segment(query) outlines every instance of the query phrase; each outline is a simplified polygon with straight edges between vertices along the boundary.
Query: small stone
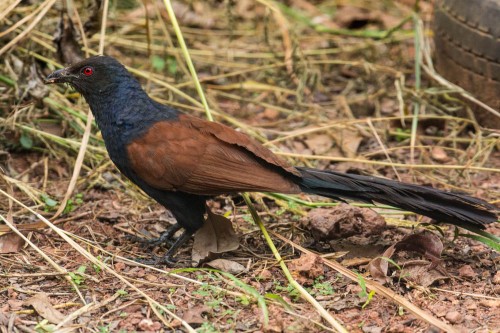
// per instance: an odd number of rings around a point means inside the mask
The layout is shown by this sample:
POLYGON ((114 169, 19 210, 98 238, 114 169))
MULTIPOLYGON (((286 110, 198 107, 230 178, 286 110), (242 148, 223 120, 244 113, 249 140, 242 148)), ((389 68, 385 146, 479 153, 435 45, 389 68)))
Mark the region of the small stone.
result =
POLYGON ((362 329, 363 332, 366 333, 381 333, 382 331, 382 327, 374 326, 363 326, 362 329))
POLYGON ((431 155, 433 159, 439 162, 445 162, 449 160, 449 158, 446 152, 442 147, 436 146, 432 148, 431 155))
POLYGON ((279 117, 280 113, 278 110, 271 108, 266 108, 263 113, 264 118, 266 118, 270 120, 275 120, 279 117))
POLYGON ((162 325, 158 322, 153 322, 151 319, 145 318, 141 320, 138 325, 143 331, 156 331, 160 329, 162 325))
POLYGON ((452 324, 457 324, 462 322, 463 320, 463 316, 457 311, 451 311, 446 314, 445 319, 449 321, 452 324))
POLYGON ((258 278, 265 280, 268 280, 272 278, 273 276, 273 274, 267 269, 263 269, 258 276, 258 278))
POLYGON ((476 277, 477 275, 470 265, 465 265, 458 269, 458 272, 461 277, 472 278, 476 277))
POLYGON ((158 277, 152 274, 149 274, 145 275, 145 278, 147 281, 154 282, 158 280, 158 277))

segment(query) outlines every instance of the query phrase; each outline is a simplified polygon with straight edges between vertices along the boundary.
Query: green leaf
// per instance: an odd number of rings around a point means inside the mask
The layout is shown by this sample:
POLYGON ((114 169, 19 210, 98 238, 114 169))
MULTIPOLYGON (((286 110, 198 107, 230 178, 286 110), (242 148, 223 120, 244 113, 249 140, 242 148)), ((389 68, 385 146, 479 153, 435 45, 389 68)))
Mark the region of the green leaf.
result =
POLYGON ((168 73, 172 75, 175 75, 177 72, 177 60, 173 57, 168 57, 167 59, 167 63, 168 73))
POLYGON ((27 149, 31 149, 33 146, 33 141, 31 137, 25 132, 24 131, 21 135, 20 139, 20 143, 23 148, 27 149))
POLYGON ((165 60, 162 58, 156 55, 153 55, 151 59, 153 69, 154 69, 158 71, 163 71, 166 65, 165 60))
POLYGON ((46 206, 50 208, 54 208, 58 203, 57 201, 51 198, 47 195, 46 194, 42 194, 41 197, 42 200, 46 206))
POLYGON ((478 235, 472 234, 460 234, 460 236, 461 236, 473 239, 483 243, 488 246, 495 250, 495 251, 500 252, 500 243, 493 239, 478 235))

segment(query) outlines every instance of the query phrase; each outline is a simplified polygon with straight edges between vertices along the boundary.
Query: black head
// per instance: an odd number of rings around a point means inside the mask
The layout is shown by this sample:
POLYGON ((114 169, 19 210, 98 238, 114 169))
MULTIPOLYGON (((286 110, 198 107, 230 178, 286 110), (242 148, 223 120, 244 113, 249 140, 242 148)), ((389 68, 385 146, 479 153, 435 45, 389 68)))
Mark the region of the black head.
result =
POLYGON ((113 58, 106 56, 93 56, 70 66, 56 71, 50 74, 45 80, 45 84, 60 83, 68 83, 74 87, 77 91, 81 93, 87 98, 89 94, 96 93, 102 93, 112 89, 116 89, 119 83, 124 81, 124 77, 127 79, 132 77, 123 65, 113 58))

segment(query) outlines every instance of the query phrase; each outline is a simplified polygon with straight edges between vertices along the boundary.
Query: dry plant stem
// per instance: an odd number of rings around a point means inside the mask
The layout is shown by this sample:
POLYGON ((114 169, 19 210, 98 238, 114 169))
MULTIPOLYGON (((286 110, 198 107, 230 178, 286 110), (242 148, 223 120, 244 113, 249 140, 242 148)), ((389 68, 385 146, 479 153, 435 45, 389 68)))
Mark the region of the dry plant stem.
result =
MULTIPOLYGON (((0 213, 0 219, 3 220, 8 227, 28 244, 37 252, 53 267, 62 274, 64 274, 64 278, 70 283, 77 293, 79 297, 85 305, 85 299, 75 282, 72 280, 68 273, 64 268, 60 266, 49 257, 33 243, 22 233, 7 219, 2 215, 0 213)), ((5 195, 11 200, 19 204, 21 203, 16 199, 2 190, 0 188, 0 192, 5 195)), ((23 205, 26 208, 31 211, 28 207, 23 205)))
POLYGON ((23 31, 9 42, 3 47, 0 50, 0 55, 1 55, 11 48, 11 47, 15 45, 31 31, 39 22, 46 14, 49 10, 55 4, 57 0, 47 0, 42 4, 41 5, 43 8, 34 20, 23 31))
POLYGON ((90 303, 80 308, 66 316, 63 321, 62 321, 54 328, 54 332, 55 332, 62 327, 67 323, 86 313, 92 312, 106 305, 120 297, 120 293, 115 293, 114 295, 100 302, 94 303, 90 303))
POLYGON ((302 297, 312 305, 318 311, 322 318, 332 325, 337 331, 343 333, 347 333, 347 330, 307 292, 292 276, 286 265, 280 255, 278 251, 272 241, 266 229, 256 211, 247 193, 243 193, 242 195, 250 211, 254 221, 258 225, 266 240, 269 246, 280 266, 287 279, 292 286, 300 293, 302 297))
POLYGON ((213 118, 205 96, 197 75, 196 70, 193 64, 187 47, 174 12, 170 0, 164 0, 164 4, 177 36, 179 44, 180 45, 189 69, 202 103, 205 110, 206 114, 208 120, 213 121, 213 118))
POLYGON ((385 146, 372 123, 371 118, 367 118, 367 122, 373 134, 381 148, 389 162, 395 174, 399 181, 401 181, 401 178, 396 168, 394 167, 393 162, 389 154, 386 146, 385 146))
MULTIPOLYGON (((87 114, 87 120, 85 130, 82 139, 80 148, 78 153, 73 172, 72 176, 65 195, 58 209, 52 218, 53 219, 57 218, 64 210, 68 201, 72 194, 79 176, 85 155, 90 135, 91 129, 92 124, 94 119, 90 108, 87 114)), ((104 6, 101 25, 101 33, 99 47, 99 54, 102 54, 104 52, 105 30, 106 26, 108 9, 109 5, 109 0, 104 0, 104 6)))
MULTIPOLYGON (((46 224, 56 233, 89 261, 98 266, 120 280, 122 282, 145 298, 147 300, 181 323, 188 332, 193 333, 197 332, 186 322, 159 303, 150 297, 143 291, 130 282, 125 278, 110 267, 105 263, 101 261, 83 248, 66 234, 64 231, 53 224, 48 220, 21 202, 4 191, 0 189, 0 193, 11 199, 16 203, 29 211, 46 224)), ((10 222, 5 221, 12 229, 15 232, 28 242, 28 244, 36 250, 47 260, 52 263, 53 261, 48 257, 15 228, 10 222)), ((5 218, 0 214, 0 219, 5 220, 5 218)), ((84 304, 85 304, 84 297, 80 295, 84 304)), ((56 270, 59 267, 54 263, 56 268, 56 270)), ((68 275, 67 278, 71 279, 68 275)))
MULTIPOLYGON (((102 253, 106 254, 108 256, 113 257, 119 261, 122 262, 147 269, 170 276, 185 282, 197 285, 202 286, 207 284, 200 281, 196 280, 174 273, 158 268, 154 266, 150 266, 134 261, 134 260, 117 255, 98 246, 88 241, 88 240, 78 236, 65 231, 64 232, 70 237, 74 238, 85 243, 90 246, 102 253)), ((216 290, 222 291, 230 295, 237 297, 241 297, 244 295, 250 296, 247 294, 245 294, 231 290, 227 290, 215 285, 210 286, 216 290)), ((126 277, 130 281, 138 282, 138 280, 126 277)), ((149 285, 154 285, 144 281, 140 281, 141 283, 149 285)), ((170 287, 167 285, 163 284, 163 287, 170 287)))
MULTIPOLYGON (((28 15, 18 21, 5 30, 1 32, 0 33, 0 38, 1 38, 15 30, 21 26, 26 22, 32 19, 38 13, 43 9, 43 6, 40 6, 37 8, 32 12, 28 15)), ((19 29, 19 30, 23 31, 20 29, 19 29)))
POLYGON ((467 170, 482 171, 489 172, 500 173, 500 168, 494 168, 480 167, 468 165, 447 165, 439 164, 441 165, 425 164, 420 164, 410 165, 402 163, 393 163, 381 161, 375 161, 363 159, 350 158, 316 155, 312 155, 292 153, 276 152, 274 153, 281 156, 300 158, 305 159, 317 159, 333 161, 340 162, 349 162, 365 164, 400 167, 408 169, 435 169, 458 170, 467 170))
MULTIPOLYGON (((421 48, 420 40, 421 40, 419 36, 422 31, 421 22, 416 14, 413 15, 413 20, 415 28, 414 42, 415 52, 414 70, 415 80, 415 89, 418 95, 421 85, 421 60, 422 58, 420 50, 421 48)), ((414 102, 413 115, 411 129, 411 139, 410 158, 411 164, 415 164, 414 153, 416 142, 419 115, 421 108, 420 104, 418 100, 414 102)))
MULTIPOLYGON (((415 306, 404 298, 388 288, 387 288, 376 282, 365 278, 366 287, 372 290, 388 299, 393 301, 402 306, 407 310, 422 320, 446 332, 457 332, 453 327, 436 318, 415 306)), ((355 282, 358 282, 358 277, 357 275, 335 261, 332 261, 322 258, 324 264, 340 273, 355 282)), ((314 253, 296 244, 282 236, 271 231, 272 235, 278 238, 304 253, 314 253)))
POLYGON ((9 4, 8 4, 6 8, 0 8, 0 21, 2 20, 22 1, 20 0, 16 0, 9 4))

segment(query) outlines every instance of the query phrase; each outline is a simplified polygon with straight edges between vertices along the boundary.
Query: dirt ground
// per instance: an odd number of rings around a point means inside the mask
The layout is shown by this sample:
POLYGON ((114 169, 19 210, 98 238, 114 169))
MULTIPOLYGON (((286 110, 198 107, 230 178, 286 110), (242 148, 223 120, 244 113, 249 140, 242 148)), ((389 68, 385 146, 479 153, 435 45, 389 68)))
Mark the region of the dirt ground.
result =
MULTIPOLYGON (((288 281, 241 196, 218 196, 208 203, 212 211, 229 218, 239 241, 237 249, 204 258, 199 266, 191 269, 193 241, 178 254, 181 268, 149 267, 127 260, 164 254, 166 247, 146 248, 129 237, 155 238, 175 221, 168 211, 141 193, 109 162, 98 130, 94 125, 80 176, 64 213, 52 219, 69 185, 88 110, 84 100, 70 89, 43 86, 40 77, 49 73, 58 52, 52 41, 61 8, 59 4, 49 10, 41 23, 1 60, 5 66, 0 71, 0 165, 1 175, 0 216, 16 225, 33 245, 26 243, 5 224, 0 231, 0 332, 182 332, 194 329, 199 332, 334 332, 330 323, 288 281), (9 201, 9 195, 50 220, 80 246, 69 242, 25 207, 9 201)), ((294 164, 378 176, 468 193, 498 205, 500 198, 500 157, 498 132, 479 129, 474 122, 457 114, 470 110, 457 93, 437 83, 429 73, 416 75, 414 34, 432 35, 429 28, 433 4, 421 0, 419 14, 425 28, 417 30, 411 1, 375 2, 358 1, 290 1, 278 6, 266 2, 243 1, 229 5, 219 1, 175 2, 181 26, 216 121, 224 122, 259 139, 294 164), (371 38, 372 31, 387 31, 406 18, 410 18, 390 38, 371 38), (312 20, 330 29, 329 33, 313 28, 312 20), (421 112, 418 120, 412 118, 415 106, 421 112), (327 19, 335 6, 336 20, 327 19), (412 135, 412 119, 419 122, 412 135)), ((362 204, 334 205, 324 198, 304 195, 285 197, 268 194, 252 194, 251 199, 294 279, 348 332, 440 332, 430 321, 435 320, 458 332, 499 332, 500 322, 500 253, 466 231, 443 225, 435 227, 429 219, 386 207, 362 204), (366 287, 367 282, 385 286, 424 313, 426 318, 411 312, 402 302, 366 287), (353 273, 353 279, 327 263, 338 262, 353 273), (393 246, 406 249, 386 252, 393 246)), ((140 81, 153 98, 204 118, 203 108, 165 85, 197 98, 176 43, 167 41, 163 31, 176 38, 161 2, 157 12, 149 5, 149 32, 146 28, 143 6, 111 7, 105 52, 140 70, 140 81)), ((8 17, 14 21, 43 4, 37 2, 16 6, 8 17)), ((76 6, 85 21, 92 22, 92 8, 76 6)), ((500 238, 500 223, 489 225, 485 231, 500 238)), ((86 42, 97 51, 99 38, 94 32, 86 42)), ((0 47, 8 42, 0 37, 0 47)))

